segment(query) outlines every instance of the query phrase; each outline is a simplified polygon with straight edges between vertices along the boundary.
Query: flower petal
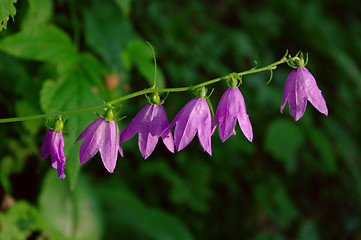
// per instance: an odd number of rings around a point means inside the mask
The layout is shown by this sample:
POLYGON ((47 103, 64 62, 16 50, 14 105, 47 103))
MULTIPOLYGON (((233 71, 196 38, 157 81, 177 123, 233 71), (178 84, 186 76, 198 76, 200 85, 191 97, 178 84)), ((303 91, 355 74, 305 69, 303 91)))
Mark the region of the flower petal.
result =
POLYGON ((170 130, 167 130, 169 131, 163 133, 164 129, 166 129, 168 125, 168 121, 166 113, 162 105, 155 105, 157 112, 156 117, 157 115, 157 127, 158 125, 157 131, 157 135, 162 137, 163 142, 167 148, 170 152, 174 153, 174 143, 172 134, 170 130))
POLYGON ((85 136, 90 136, 94 134, 94 132, 98 129, 99 125, 103 123, 103 120, 106 121, 102 118, 98 118, 96 119, 89 125, 88 126, 80 135, 75 142, 75 143, 81 139, 87 137, 85 136))
POLYGON ((55 132, 55 131, 51 129, 50 130, 49 129, 45 135, 42 145, 40 149, 39 154, 40 155, 42 159, 46 159, 50 154, 50 146, 53 132, 54 134, 55 132))
POLYGON ((124 129, 123 130, 120 136, 120 142, 128 141, 130 139, 136 134, 139 132, 140 128, 144 121, 144 117, 149 110, 149 105, 151 104, 147 104, 144 108, 142 108, 132 120, 130 124, 124 129))
POLYGON ((118 140, 119 136, 116 136, 117 128, 116 130, 116 125, 114 121, 110 121, 109 123, 104 122, 104 126, 102 129, 102 134, 99 133, 103 139, 99 148, 99 151, 104 165, 107 170, 111 173, 113 173, 116 164, 118 151, 117 147, 118 147, 119 142, 118 140))
POLYGON ((296 69, 293 69, 287 78, 285 84, 283 96, 280 110, 281 112, 282 113, 287 101, 288 101, 289 105, 294 104, 295 104, 295 98, 291 99, 292 104, 291 102, 290 104, 290 97, 295 95, 295 81, 297 74, 297 73, 296 69))
POLYGON ((173 126, 176 122, 176 126, 174 132, 174 137, 175 145, 178 151, 182 150, 185 147, 189 144, 194 137, 197 131, 198 124, 197 119, 197 111, 195 110, 197 107, 198 99, 200 99, 196 97, 186 104, 183 108, 177 115, 170 125, 174 122, 173 126))
POLYGON ((99 150, 104 140, 104 130, 106 122, 107 121, 103 118, 98 118, 90 124, 78 138, 77 141, 81 139, 82 138, 84 138, 80 148, 79 156, 81 164, 83 164, 93 157, 99 150))
POLYGON ((328 111, 325 100, 322 95, 321 91, 317 85, 316 81, 312 74, 305 68, 301 68, 300 71, 301 71, 303 75, 304 85, 306 86, 308 99, 313 106, 320 112, 326 115, 327 116, 328 115, 328 111))
POLYGON ((202 147, 204 151, 207 151, 209 155, 212 155, 211 144, 211 134, 212 130, 211 128, 212 124, 211 113, 208 105, 205 99, 201 98, 199 100, 199 107, 197 110, 198 116, 197 116, 199 124, 198 131, 198 138, 202 147))

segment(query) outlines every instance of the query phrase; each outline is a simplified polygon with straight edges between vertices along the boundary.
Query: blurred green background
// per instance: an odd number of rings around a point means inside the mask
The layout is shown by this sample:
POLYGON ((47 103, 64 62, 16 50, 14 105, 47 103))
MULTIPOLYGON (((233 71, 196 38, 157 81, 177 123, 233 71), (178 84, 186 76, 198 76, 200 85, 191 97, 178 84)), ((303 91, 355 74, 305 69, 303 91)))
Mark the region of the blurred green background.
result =
MULTIPOLYGON (((208 156, 201 148, 196 138, 183 151, 172 154, 160 142, 152 155, 144 161, 140 154, 136 137, 122 144, 125 157, 119 157, 114 174, 108 174, 98 155, 80 167, 78 153, 80 144, 73 144, 79 133, 97 117, 91 112, 67 116, 68 123, 64 129, 78 128, 65 134, 66 180, 58 179, 56 171, 50 165, 50 159, 42 160, 38 154, 46 129, 44 120, 0 124, 0 239, 180 239, 320 240, 325 239, 361 239, 361 179, 360 156, 361 84, 360 58, 361 52, 361 3, 355 0, 285 0, 263 1, 229 0, 180 0, 176 1, 118 0, 18 0, 0 0, 0 28, 5 28, 0 33, 0 117, 4 118, 54 112, 93 106, 152 85, 154 70, 151 50, 146 41, 155 47, 158 65, 159 87, 177 87, 194 85, 210 79, 253 68, 255 59, 261 67, 281 59, 287 48, 293 56, 300 50, 309 53, 308 69, 314 75, 327 103, 329 116, 321 115, 309 102, 304 116, 296 123, 287 110, 281 115, 279 110, 285 81, 291 69, 285 64, 275 69, 272 81, 268 86, 269 72, 246 76, 240 88, 245 99, 254 134, 254 142, 249 144, 237 125, 237 134, 221 144, 217 131, 212 138, 213 157, 208 156)), ((193 96, 190 92, 170 94, 164 105, 170 121, 193 96)), ((122 130, 147 102, 143 96, 122 103, 120 114, 128 117, 118 124, 122 130)), ((210 86, 216 88, 210 100, 215 108, 226 87, 225 82, 210 86)))

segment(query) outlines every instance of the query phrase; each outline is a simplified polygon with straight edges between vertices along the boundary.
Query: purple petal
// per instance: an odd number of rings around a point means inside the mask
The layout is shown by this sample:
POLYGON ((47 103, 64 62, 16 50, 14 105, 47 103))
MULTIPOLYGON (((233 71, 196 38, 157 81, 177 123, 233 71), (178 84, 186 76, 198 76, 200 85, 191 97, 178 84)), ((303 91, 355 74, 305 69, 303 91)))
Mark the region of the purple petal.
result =
POLYGON ((136 134, 139 132, 140 128, 141 125, 143 124, 145 115, 146 115, 147 111, 149 111, 149 105, 151 104, 147 104, 144 108, 139 111, 135 117, 136 118, 133 118, 130 124, 124 129, 123 130, 120 136, 120 142, 128 141, 130 139, 136 134))
POLYGON ((64 179, 65 177, 64 171, 66 158, 65 159, 64 150, 64 142, 62 132, 57 133, 53 130, 51 129, 46 133, 43 144, 40 150, 40 156, 44 159, 51 155, 51 164, 53 168, 57 169, 58 174, 59 178, 64 179))
POLYGON ((194 137, 197 131, 199 140, 203 149, 211 155, 211 116, 209 108, 207 103, 205 99, 200 98, 196 97, 186 104, 183 108, 177 115, 168 127, 164 132, 168 131, 172 127, 176 124, 174 135, 174 139, 177 151, 179 151, 186 147, 194 137))
POLYGON ((43 143, 40 149, 39 154, 40 155, 42 159, 46 159, 50 154, 50 146, 53 133, 55 133, 55 131, 51 129, 47 131, 44 138, 43 143))
POLYGON ((115 123, 115 121, 111 121, 108 123, 105 122, 103 130, 101 134, 99 133, 103 139, 99 147, 100 154, 104 165, 107 170, 111 173, 113 173, 116 164, 118 151, 119 141, 119 133, 118 128, 115 123))
POLYGON ((143 114, 142 118, 142 122, 139 123, 139 136, 138 145, 141 153, 144 159, 150 156, 150 155, 154 150, 156 146, 161 133, 163 129, 160 123, 159 124, 160 118, 159 113, 157 105, 151 104, 147 104, 142 110, 139 114, 143 114))
POLYGON ((52 166, 56 169, 57 169, 58 175, 59 178, 64 179, 65 177, 64 171, 66 159, 65 160, 64 149, 64 142, 62 132, 61 132, 54 134, 53 143, 54 150, 53 148, 54 155, 52 155, 52 162, 53 162, 52 166), (55 158, 55 161, 53 161, 53 158, 55 158))
POLYGON ((159 124, 159 128, 157 130, 157 135, 162 137, 163 142, 167 148, 170 152, 174 153, 174 144, 173 137, 170 130, 165 132, 163 132, 168 126, 168 121, 166 113, 162 105, 155 105, 156 110, 157 108, 157 113, 156 115, 158 120, 157 121, 158 126, 159 124))
MULTIPOLYGON (((115 141, 117 142, 117 148, 121 156, 123 157, 123 151, 121 147, 120 142, 119 140, 115 141)), ((116 123, 117 132, 117 136, 119 136, 118 139, 120 138, 119 132, 119 128, 117 124, 116 123)))
MULTIPOLYGON (((124 141, 128 140, 132 137, 137 133, 139 133, 138 145, 141 153, 144 159, 150 156, 150 155, 154 150, 163 131, 168 126, 168 122, 166 114, 162 105, 147 104, 143 109, 139 111, 137 115, 122 133, 120 137, 120 141, 124 141)), ((172 136, 169 130, 164 135, 165 142, 166 147, 172 152, 174 152, 174 145, 172 136)))
POLYGON ((228 88, 222 96, 222 97, 217 108, 216 115, 213 125, 213 129, 220 121, 219 128, 219 134, 222 141, 223 142, 229 138, 235 130, 235 126, 237 117, 237 104, 232 88, 228 88))
POLYGON ((236 88, 232 91, 234 94, 233 98, 234 97, 237 108, 234 113, 231 112, 232 115, 235 114, 234 116, 237 117, 240 128, 243 133, 250 142, 252 142, 253 138, 253 134, 252 127, 250 122, 249 117, 246 111, 246 108, 243 96, 238 88, 236 88))
POLYGON ((83 132, 78 138, 77 141, 81 139, 82 138, 84 138, 80 148, 79 156, 81 164, 83 164, 93 157, 99 150, 100 147, 103 143, 104 139, 104 135, 106 120, 103 118, 98 118, 90 124, 83 132))
POLYGON ((182 110, 178 113, 170 125, 171 126, 175 124, 176 124, 176 126, 174 132, 174 137, 175 145, 177 149, 177 151, 180 151, 189 144, 194 137, 196 133, 197 129, 197 116, 193 116, 198 114, 194 111, 197 104, 197 100, 200 98, 195 97, 197 98, 194 98, 184 106, 182 110))
POLYGON ((198 134, 198 138, 203 149, 208 152, 209 155, 212 155, 211 144, 211 132, 212 132, 211 128, 212 122, 211 113, 208 105, 206 100, 202 98, 200 98, 199 104, 199 108, 198 113, 199 115, 197 119, 199 123, 198 134))
POLYGON ((237 120, 243 133, 249 141, 253 141, 253 136, 252 127, 247 113, 243 96, 238 88, 228 88, 223 95, 221 99, 217 108, 215 119, 213 125, 213 132, 219 121, 219 133, 220 137, 223 142, 227 140, 235 131, 235 127, 237 120))
POLYGON ((328 115, 328 111, 325 100, 322 95, 321 91, 318 87, 315 79, 311 73, 304 67, 299 70, 302 72, 304 81, 304 85, 306 86, 308 99, 315 108, 320 112, 326 115, 327 116, 328 115))
POLYGON ((87 137, 85 136, 90 136, 94 134, 94 132, 98 129, 99 125, 100 125, 106 120, 102 118, 97 118, 89 125, 88 126, 80 135, 75 142, 75 143, 81 139, 87 137))
MULTIPOLYGON (((287 79, 285 84, 283 96, 280 110, 281 112, 282 113, 288 99, 289 105, 290 103, 290 97, 295 95, 295 81, 297 73, 296 69, 293 69, 289 75, 287 79)), ((296 98, 292 97, 291 102, 293 102, 294 105, 295 103, 295 99, 296 98)))
POLYGON ((293 118, 297 121, 302 117, 305 111, 307 104, 308 99, 314 107, 322 113, 328 115, 326 103, 317 85, 316 81, 312 75, 305 67, 300 67, 302 68, 293 69, 288 77, 286 81, 285 86, 283 97, 281 105, 281 113, 283 109, 288 100, 290 113, 293 118))

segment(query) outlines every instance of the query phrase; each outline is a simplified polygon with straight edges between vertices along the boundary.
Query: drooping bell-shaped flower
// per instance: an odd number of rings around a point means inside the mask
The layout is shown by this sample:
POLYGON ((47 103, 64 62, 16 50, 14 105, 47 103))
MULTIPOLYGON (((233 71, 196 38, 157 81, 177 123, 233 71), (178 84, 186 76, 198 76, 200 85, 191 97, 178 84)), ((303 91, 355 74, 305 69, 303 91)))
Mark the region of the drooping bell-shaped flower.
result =
POLYGON ((101 158, 106 169, 112 174, 116 165, 118 150, 121 156, 123 156, 123 152, 119 143, 119 130, 118 126, 114 120, 114 116, 113 114, 112 107, 109 107, 106 112, 105 117, 100 117, 93 121, 81 134, 77 139, 76 142, 84 138, 80 148, 79 158, 82 165, 90 159, 99 151, 101 158))
POLYGON ((174 144, 172 135, 170 130, 163 132, 168 126, 168 120, 164 109, 160 101, 158 93, 154 93, 149 99, 150 103, 149 103, 141 110, 138 113, 128 126, 123 130, 120 136, 120 142, 126 141, 132 138, 135 134, 139 133, 138 142, 139 148, 142 155, 144 159, 148 158, 154 150, 161 136, 165 145, 169 151, 174 152, 174 144))
POLYGON ((64 141, 62 132, 64 124, 62 120, 61 116, 58 116, 55 126, 55 129, 49 129, 44 138, 44 140, 39 153, 42 159, 46 159, 50 154, 51 158, 51 164, 53 168, 57 169, 58 175, 59 178, 64 179, 65 177, 64 171, 66 159, 64 153, 64 141))
POLYGON ((292 117, 297 121, 302 117, 305 111, 307 103, 307 100, 320 112, 328 116, 328 111, 325 100, 322 95, 320 90, 318 87, 315 79, 309 71, 305 67, 301 65, 301 66, 292 70, 287 79, 285 85, 281 106, 281 114, 286 104, 287 100, 289 104, 289 110, 292 117))
POLYGON ((186 147, 192 140, 197 132, 198 134, 198 138, 203 150, 212 155, 211 145, 212 125, 211 113, 209 107, 205 98, 205 92, 206 91, 202 90, 200 96, 194 98, 184 106, 182 110, 178 113, 174 119, 166 129, 165 132, 167 131, 175 125, 176 125, 174 132, 174 138, 175 144, 177 151, 179 151, 186 147))
POLYGON ((248 116, 246 110, 244 99, 236 83, 236 79, 233 79, 233 83, 224 93, 218 105, 213 124, 213 132, 219 122, 219 135, 223 143, 235 132, 235 127, 237 120, 242 131, 248 140, 252 143, 253 137, 252 127, 248 116))

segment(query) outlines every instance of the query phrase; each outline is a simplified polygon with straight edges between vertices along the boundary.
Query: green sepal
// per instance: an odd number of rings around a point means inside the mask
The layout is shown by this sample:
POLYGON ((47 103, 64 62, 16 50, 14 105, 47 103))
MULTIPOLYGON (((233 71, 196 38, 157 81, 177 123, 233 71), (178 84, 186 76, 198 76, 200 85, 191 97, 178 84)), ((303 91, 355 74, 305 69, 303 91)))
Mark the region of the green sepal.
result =
POLYGON ((64 127, 64 123, 62 118, 60 114, 59 116, 56 117, 55 127, 54 131, 57 133, 58 133, 62 132, 64 127))
POLYGON ((159 93, 157 92, 153 92, 149 97, 146 93, 145 95, 146 99, 147 99, 148 103, 157 105, 161 105, 164 104, 164 103, 167 98, 169 94, 169 92, 166 92, 166 94, 163 99, 161 99, 159 93))
POLYGON ((227 80, 226 82, 228 87, 231 88, 238 88, 242 83, 242 79, 240 75, 236 73, 232 73, 227 76, 227 80))
POLYGON ((293 68, 298 68, 305 67, 307 65, 308 61, 308 53, 306 53, 306 60, 304 57, 303 52, 299 51, 295 56, 296 57, 292 57, 289 55, 287 62, 288 65, 293 68))

